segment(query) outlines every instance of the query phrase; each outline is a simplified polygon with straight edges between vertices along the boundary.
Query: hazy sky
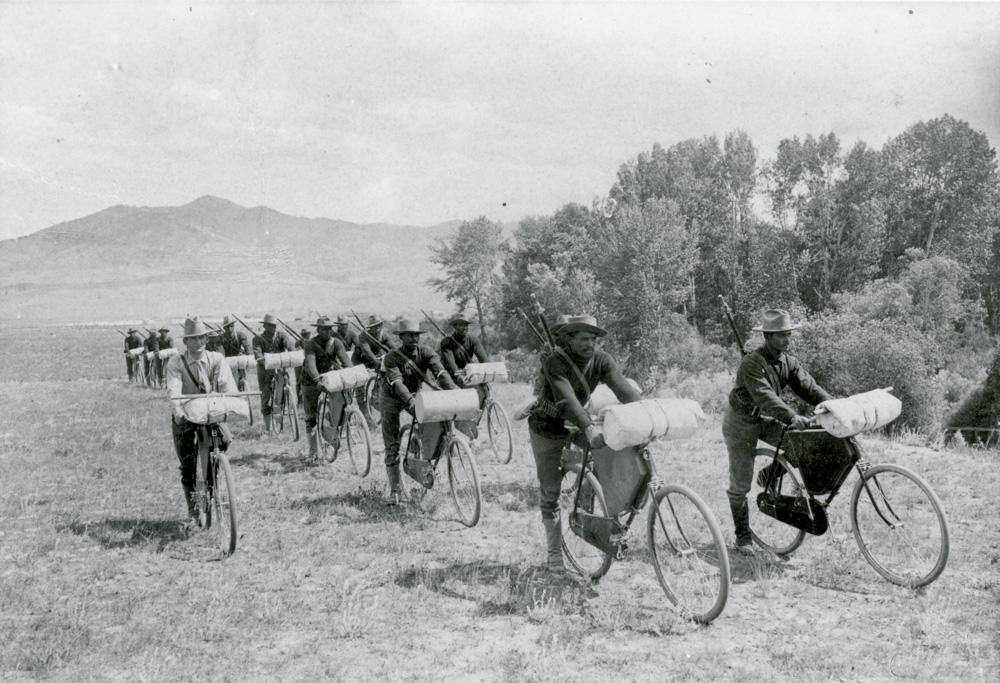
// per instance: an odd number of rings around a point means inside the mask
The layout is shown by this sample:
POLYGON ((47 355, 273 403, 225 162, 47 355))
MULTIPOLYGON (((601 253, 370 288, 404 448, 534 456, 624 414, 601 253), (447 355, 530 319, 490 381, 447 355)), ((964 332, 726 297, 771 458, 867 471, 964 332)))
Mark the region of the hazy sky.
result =
POLYGON ((0 2, 0 239, 17 236, 117 204, 156 206, 182 204, 209 193, 249 206, 262 204, 293 215, 423 224, 484 215, 509 222, 607 193, 620 163, 653 146, 742 128, 750 134, 761 158, 771 158, 781 138, 834 131, 846 148, 859 139, 877 147, 912 124, 948 113, 986 133, 994 147, 1000 139, 1000 4, 729 4, 693 5, 582 3, 294 3, 0 2))

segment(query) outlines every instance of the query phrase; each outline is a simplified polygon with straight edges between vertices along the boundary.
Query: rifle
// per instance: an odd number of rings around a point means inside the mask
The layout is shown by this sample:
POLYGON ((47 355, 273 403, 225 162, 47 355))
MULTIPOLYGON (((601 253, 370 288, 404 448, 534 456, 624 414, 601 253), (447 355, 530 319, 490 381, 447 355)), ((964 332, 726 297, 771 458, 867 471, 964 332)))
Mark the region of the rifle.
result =
MULTIPOLYGON (((414 370, 416 370, 422 381, 434 390, 441 390, 441 387, 426 378, 426 372, 422 371, 411 359, 401 352, 400 355, 414 370)), ((370 335, 367 336, 387 355, 391 353, 393 349, 386 348, 379 340, 370 335)), ((351 313, 358 322, 362 329, 366 330, 360 318, 352 308, 351 313)))
POLYGON ((116 331, 124 337, 126 337, 127 339, 128 335, 124 332, 123 332, 119 329, 115 328, 116 331))
POLYGON ((515 309, 519 312, 541 345, 547 348, 548 351, 552 351, 552 347, 532 322, 529 317, 522 308, 515 309))
POLYGON ((297 341, 302 342, 303 340, 301 336, 279 318, 276 317, 276 319, 297 341))
POLYGON ((728 304, 721 294, 718 297, 723 307, 724 314, 730 326, 740 350, 741 356, 745 356, 747 353, 744 347, 744 341, 737 327, 731 310, 728 304))
POLYGON ((463 358, 467 362, 471 360, 463 347, 453 335, 454 334, 446 334, 429 315, 425 310, 420 309, 422 313, 436 330, 444 338, 449 338, 456 343, 458 349, 462 354, 463 358))
POLYGON ((246 329, 248 330, 255 339, 260 339, 263 344, 263 339, 257 334, 243 321, 239 317, 234 314, 231 314, 233 318, 239 322, 246 329))

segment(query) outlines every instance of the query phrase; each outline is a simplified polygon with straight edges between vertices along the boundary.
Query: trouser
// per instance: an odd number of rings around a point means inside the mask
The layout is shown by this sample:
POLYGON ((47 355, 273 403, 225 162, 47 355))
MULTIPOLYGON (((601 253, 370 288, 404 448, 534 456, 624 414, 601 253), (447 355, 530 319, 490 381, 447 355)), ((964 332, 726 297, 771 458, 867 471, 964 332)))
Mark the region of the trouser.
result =
POLYGON ((129 381, 132 381, 134 378, 134 372, 133 357, 126 355, 126 359, 127 371, 129 381))
POLYGON ((191 495, 195 488, 197 461, 197 444, 196 439, 198 426, 185 420, 178 423, 176 419, 171 418, 171 428, 175 452, 178 458, 181 481, 189 511, 192 507, 191 495))
POLYGON ((740 504, 751 490, 755 456, 758 440, 762 440, 771 445, 777 445, 782 433, 782 425, 773 421, 763 421, 758 418, 753 418, 735 410, 731 407, 727 407, 723 419, 722 430, 728 453, 729 465, 729 484, 727 494, 732 504, 740 504))
POLYGON ((144 366, 144 373, 146 378, 148 383, 151 379, 151 374, 150 374, 152 366, 152 360, 149 358, 143 358, 144 366))
POLYGON ((235 377, 239 391, 247 391, 246 382, 246 378, 247 374, 245 369, 238 369, 236 373, 235 377))
POLYGON ((529 435, 536 466, 536 471, 540 487, 540 503, 541 515, 543 519, 553 519, 559 517, 559 500, 563 473, 562 456, 568 437, 553 438, 539 433, 529 426, 529 435))
POLYGON ((259 388, 261 396, 261 411, 264 416, 271 415, 273 411, 273 407, 280 402, 285 381, 292 383, 291 389, 293 393, 295 389, 294 383, 285 370, 265 370, 259 365, 257 372, 259 388), (278 377, 272 388, 272 380, 277 372, 278 377))
POLYGON ((298 393, 297 395, 301 403, 304 399, 304 389, 303 374, 304 370, 301 366, 294 369, 296 385, 298 388, 298 393))
POLYGON ((400 415, 405 409, 405 404, 394 395, 390 395, 384 388, 380 396, 382 420, 381 424, 383 439, 385 446, 385 455, 384 462, 387 467, 394 467, 398 465, 400 444, 400 415))

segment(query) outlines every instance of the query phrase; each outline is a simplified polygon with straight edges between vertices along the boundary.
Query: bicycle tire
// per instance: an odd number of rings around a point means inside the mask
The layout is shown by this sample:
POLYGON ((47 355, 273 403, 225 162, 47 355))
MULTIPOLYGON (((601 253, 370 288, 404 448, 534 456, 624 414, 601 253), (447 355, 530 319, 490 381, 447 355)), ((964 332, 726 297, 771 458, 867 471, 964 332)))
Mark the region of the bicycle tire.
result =
POLYGON ((485 412, 487 434, 491 449, 498 461, 502 464, 507 464, 511 461, 513 452, 513 442, 510 422, 506 412, 502 405, 497 401, 490 399, 485 412))
POLYGON ((297 405, 294 394, 291 389, 288 382, 286 381, 283 388, 283 412, 287 411, 293 434, 293 441, 296 442, 300 439, 300 427, 299 423, 297 405))
POLYGON ((332 443, 326 439, 324 429, 329 428, 336 429, 336 425, 332 424, 329 410, 328 409, 328 400, 326 392, 321 392, 317 400, 316 417, 316 425, 313 436, 317 444, 317 451, 322 459, 331 464, 337 458, 337 450, 332 443))
POLYGON ((209 498, 210 494, 208 485, 210 476, 209 467, 210 458, 209 453, 209 445, 206 440, 202 438, 204 430, 198 429, 198 452, 196 466, 196 476, 194 492, 198 517, 197 522, 200 528, 208 528, 211 523, 211 508, 209 498))
POLYGON ((805 539, 805 531, 779 521, 760 512, 757 507, 757 496, 762 493, 773 493, 805 499, 808 495, 796 471, 782 455, 776 456, 775 450, 770 448, 760 448, 756 450, 750 492, 748 499, 748 510, 752 537, 761 546, 778 556, 787 556, 801 546, 805 539), (764 468, 775 462, 779 465, 780 473, 765 490, 758 481, 764 468))
POLYGON ((366 382, 365 389, 365 410, 366 416, 373 428, 381 424, 380 396, 381 384, 380 379, 376 376, 366 382))
POLYGON ((213 453, 215 464, 214 480, 212 491, 212 508, 215 514, 217 532, 219 536, 220 547, 224 555, 230 555, 234 553, 237 545, 237 520, 235 486, 228 458, 224 452, 217 451, 213 453))
MULTIPOLYGON (((255 424, 253 405, 251 398, 247 395, 246 399, 248 407, 248 423, 251 427, 255 424)), ((238 392, 247 392, 247 382, 245 377, 237 380, 238 392)))
MULTIPOLYGON (((570 521, 573 513, 580 470, 580 465, 574 464, 564 468, 559 499, 562 546, 562 550, 571 566, 585 578, 593 582, 597 581, 607 573, 613 561, 613 555, 604 552, 577 535, 571 528, 570 521)), ((580 496, 581 507, 585 512, 607 517, 607 507, 602 487, 594 475, 589 471, 584 474, 584 489, 580 496)))
POLYGON ((647 533, 652 562, 660 585, 667 597, 683 616, 698 623, 708 624, 721 614, 727 601, 731 577, 729 557, 722 532, 714 515, 701 498, 685 485, 666 484, 654 494, 647 521, 647 533), (656 540, 658 532, 666 543, 661 544, 656 540))
POLYGON ((447 465, 449 488, 453 502, 458 512, 461 523, 468 527, 473 527, 478 523, 481 512, 481 492, 475 459, 463 435, 453 435, 450 439, 447 449, 447 465))
POLYGON ((371 470, 372 451, 371 439, 366 418, 356 406, 352 405, 347 410, 346 422, 347 430, 346 436, 348 453, 356 473, 363 479, 371 470))
MULTIPOLYGON (((892 464, 879 464, 865 470, 854 486, 851 499, 851 517, 852 529, 862 555, 878 574, 891 583, 912 588, 926 586, 938 578, 945 568, 950 550, 950 535, 945 513, 937 495, 920 476, 904 467, 892 464), (886 545, 885 539, 900 539, 913 548, 911 529, 931 533, 936 521, 937 533, 926 544, 926 560, 920 563, 923 567, 914 571, 907 571, 888 566, 889 561, 876 547, 886 545), (870 505, 865 508, 872 510, 859 520, 860 501, 867 501, 870 505), (905 488, 896 483, 899 477, 913 485, 905 488), (868 495, 861 495, 866 490, 865 481, 875 501, 868 495)), ((885 555, 891 558, 891 551, 885 555)))

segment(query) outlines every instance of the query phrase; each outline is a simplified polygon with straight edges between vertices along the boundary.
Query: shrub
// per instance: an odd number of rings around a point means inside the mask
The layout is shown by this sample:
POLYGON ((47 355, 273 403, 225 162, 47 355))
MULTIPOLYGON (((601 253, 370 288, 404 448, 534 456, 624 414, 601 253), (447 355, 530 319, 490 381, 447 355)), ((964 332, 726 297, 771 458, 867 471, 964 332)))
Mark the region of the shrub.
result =
POLYGON ((518 348, 501 352, 502 359, 506 364, 510 381, 517 383, 526 383, 530 384, 534 382, 540 367, 540 361, 538 352, 518 348))
MULTIPOLYGON (((963 427, 971 427, 994 428, 1000 424, 1000 349, 995 355, 983 385, 973 391, 950 417, 948 421, 948 428, 963 427)), ((967 441, 974 441, 976 433, 970 432, 964 435, 967 441)))
POLYGON ((698 402, 705 412, 721 414, 727 404, 728 396, 734 381, 734 372, 722 371, 711 371, 693 374, 684 371, 676 367, 669 367, 658 372, 655 378, 657 389, 655 393, 656 397, 673 397, 688 398, 698 402))
POLYGON ((939 428, 942 409, 941 389, 935 375, 940 352, 932 339, 911 326, 897 320, 871 320, 864 322, 854 314, 842 313, 819 318, 806 324, 797 345, 791 351, 800 358, 819 383, 833 395, 844 396, 881 387, 894 386, 894 394, 903 401, 903 411, 895 426, 914 428, 928 433, 939 428))

